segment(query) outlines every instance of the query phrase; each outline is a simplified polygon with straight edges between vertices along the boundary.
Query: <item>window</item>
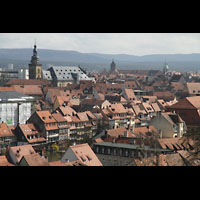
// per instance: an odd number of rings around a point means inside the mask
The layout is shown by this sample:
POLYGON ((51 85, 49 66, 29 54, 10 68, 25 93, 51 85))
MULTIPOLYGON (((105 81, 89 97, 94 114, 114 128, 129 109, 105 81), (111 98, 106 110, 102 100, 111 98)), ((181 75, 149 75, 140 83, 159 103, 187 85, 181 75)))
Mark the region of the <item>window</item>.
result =
POLYGON ((122 156, 122 150, 121 148, 119 152, 120 156, 122 156))
POLYGON ((108 155, 109 154, 111 153, 110 148, 107 149, 107 150, 108 155))
POLYGON ((125 151, 125 156, 128 157, 128 150, 125 151))
POLYGON ((96 149, 96 153, 100 152, 99 151, 99 147, 97 145, 96 149))
POLYGON ((82 156, 80 156, 81 160, 84 162, 87 160, 82 156))
POLYGON ((89 161, 93 159, 88 155, 86 155, 86 156, 89 161))
POLYGON ((102 154, 104 154, 104 147, 102 147, 102 154))

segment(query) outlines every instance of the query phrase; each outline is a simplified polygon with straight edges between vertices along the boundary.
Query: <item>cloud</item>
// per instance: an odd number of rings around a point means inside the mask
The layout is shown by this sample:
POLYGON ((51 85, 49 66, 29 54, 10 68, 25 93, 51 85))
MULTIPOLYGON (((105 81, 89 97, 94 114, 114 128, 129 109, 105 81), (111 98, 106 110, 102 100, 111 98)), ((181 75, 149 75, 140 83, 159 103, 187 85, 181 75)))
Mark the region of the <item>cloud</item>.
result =
POLYGON ((29 48, 33 47, 35 38, 37 42, 38 48, 45 49, 71 50, 79 51, 85 53, 98 53, 121 54, 144 55, 150 54, 187 53, 200 53, 200 34, 196 33, 0 33, 0 48, 29 48))

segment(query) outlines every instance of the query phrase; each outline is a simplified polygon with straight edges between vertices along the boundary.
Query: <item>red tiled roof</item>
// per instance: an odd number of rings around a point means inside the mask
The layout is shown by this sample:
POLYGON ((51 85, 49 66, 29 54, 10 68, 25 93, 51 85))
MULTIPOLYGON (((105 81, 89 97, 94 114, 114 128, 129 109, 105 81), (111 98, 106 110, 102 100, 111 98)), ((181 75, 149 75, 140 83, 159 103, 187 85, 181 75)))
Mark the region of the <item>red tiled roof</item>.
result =
POLYGON ((81 121, 89 121, 88 117, 86 113, 87 112, 79 112, 78 111, 77 116, 80 120, 81 121))
POLYGON ((153 126, 145 127, 146 126, 142 127, 135 127, 134 130, 134 134, 135 134, 140 137, 140 136, 145 137, 146 137, 148 132, 158 135, 158 133, 157 129, 153 126))
POLYGON ((64 117, 59 113, 52 113, 53 118, 58 122, 67 122, 67 119, 64 117))
POLYGON ((45 110, 41 111, 36 111, 37 114, 44 123, 53 123, 57 121, 52 117, 52 115, 49 111, 45 110))
POLYGON ((14 87, 0 87, 0 91, 15 91, 14 87))
POLYGON ((128 89, 126 88, 125 87, 124 92, 127 96, 128 99, 126 100, 137 100, 137 99, 132 89, 128 89))
POLYGON ((151 105, 155 112, 160 112, 161 111, 160 108, 157 103, 152 103, 151 105))
POLYGON ((68 162, 63 162, 60 160, 57 161, 49 162, 49 165, 52 166, 88 166, 86 165, 82 162, 79 160, 68 162))
POLYGON ((28 124, 19 124, 19 128, 20 128, 24 136, 28 142, 29 144, 41 142, 45 142, 47 140, 43 137, 41 137, 40 133, 38 131, 35 127, 34 124, 30 123, 28 124), (29 137, 29 136, 32 136, 31 140, 29 137), (34 135, 35 138, 33 138, 34 135))
POLYGON ((169 107, 171 110, 171 108, 175 109, 173 108, 177 109, 175 108, 184 109, 200 109, 200 96, 194 96, 192 97, 187 97, 183 99, 181 99, 176 103, 169 107))
POLYGON ((116 104, 112 104, 107 107, 107 110, 112 113, 126 113, 126 108, 125 110, 124 106, 120 103, 116 104))
POLYGON ((9 147, 9 151, 11 151, 15 157, 18 163, 24 155, 32 154, 36 153, 32 146, 33 145, 22 145, 20 146, 13 146, 9 147))
POLYGON ((125 132, 128 133, 128 137, 135 137, 135 136, 131 131, 126 129, 125 127, 120 127, 122 128, 111 129, 107 131, 107 134, 114 137, 119 137, 120 135, 123 136, 125 135, 125 132))
POLYGON ((43 94, 42 89, 40 85, 15 85, 12 87, 16 90, 15 91, 28 95, 41 95, 43 94))
POLYGON ((30 166, 49 166, 49 165, 48 161, 44 158, 43 158, 37 153, 33 153, 35 154, 30 154, 24 155, 22 159, 26 159, 25 160, 29 167, 30 166))
POLYGON ((13 164, 9 162, 5 155, 1 155, 3 156, 0 156, 0 166, 15 166, 13 164))
POLYGON ((153 94, 153 96, 157 96, 158 99, 162 98, 163 99, 173 100, 175 96, 172 92, 168 91, 155 91, 153 94))
POLYGON ((7 137, 14 136, 13 132, 11 130, 7 124, 5 123, 0 123, 0 137, 7 137))
POLYGON ((65 116, 69 115, 67 116, 74 116, 72 115, 77 113, 77 112, 69 106, 61 106, 56 110, 61 111, 61 113, 65 116))
POLYGON ((92 166, 102 166, 102 164, 97 157, 91 148, 87 143, 78 145, 68 147, 71 148, 71 149, 77 158, 79 160, 85 164, 85 165, 92 166))
POLYGON ((43 79, 44 80, 34 79, 15 79, 11 80, 4 84, 7 85, 49 85, 51 84, 50 81, 43 79))

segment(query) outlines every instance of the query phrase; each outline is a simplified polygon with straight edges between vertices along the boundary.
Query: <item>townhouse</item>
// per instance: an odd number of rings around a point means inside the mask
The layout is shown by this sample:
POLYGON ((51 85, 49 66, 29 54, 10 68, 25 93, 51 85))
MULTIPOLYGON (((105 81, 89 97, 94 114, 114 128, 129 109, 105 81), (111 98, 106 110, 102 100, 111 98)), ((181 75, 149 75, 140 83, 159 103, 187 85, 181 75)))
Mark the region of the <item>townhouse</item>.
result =
POLYGON ((86 139, 86 138, 90 138, 96 134, 97 128, 98 119, 97 118, 94 114, 89 111, 79 112, 77 112, 69 106, 59 106, 57 110, 66 120, 69 127, 69 139, 72 140, 78 140, 78 141, 86 139))
POLYGON ((167 111, 175 112, 176 113, 180 115, 180 116, 186 124, 188 128, 199 127, 200 127, 200 113, 199 115, 200 107, 200 96, 195 96, 191 97, 187 97, 183 99, 181 99, 176 103, 170 106, 167 106, 167 111))
POLYGON ((14 133, 14 126, 7 125, 6 123, 2 122, 0 124, 0 150, 1 150, 7 147, 7 146, 11 146, 15 145, 17 140, 16 141, 16 137, 14 133))
POLYGON ((160 139, 161 138, 167 138, 178 137, 182 137, 186 132, 187 131, 187 127, 185 123, 178 114, 170 112, 166 112, 164 113, 160 113, 156 116, 155 116, 150 120, 149 125, 154 125, 159 132, 160 139))
POLYGON ((61 117, 61 116, 59 117, 56 115, 55 114, 53 118, 52 114, 48 111, 36 111, 28 120, 27 122, 29 123, 33 123, 38 130, 46 140, 48 144, 50 142, 54 142, 58 141, 64 137, 59 135, 61 134, 59 133, 66 135, 66 139, 68 136, 68 127, 64 125, 63 124, 64 118, 60 119, 61 117))
POLYGON ((10 163, 15 166, 49 166, 49 164, 47 160, 43 157, 41 157, 38 153, 37 154, 32 146, 33 145, 23 145, 19 146, 16 146, 10 147, 7 149, 7 153, 6 157, 9 163, 10 163))
POLYGON ((137 100, 137 99, 134 93, 133 89, 123 88, 121 95, 128 101, 126 102, 132 102, 136 100, 137 100))
POLYGON ((46 140, 36 128, 34 124, 32 123, 29 123, 25 124, 18 124, 15 129, 15 133, 17 142, 17 145, 25 145, 29 144, 33 145, 37 145, 41 144, 46 143, 46 140))
POLYGON ((117 103, 119 104, 112 104, 107 107, 108 108, 102 109, 102 114, 107 122, 109 126, 109 129, 112 129, 122 127, 122 126, 127 127, 134 127, 135 124, 134 119, 134 113, 132 109, 125 108, 121 103, 117 103))

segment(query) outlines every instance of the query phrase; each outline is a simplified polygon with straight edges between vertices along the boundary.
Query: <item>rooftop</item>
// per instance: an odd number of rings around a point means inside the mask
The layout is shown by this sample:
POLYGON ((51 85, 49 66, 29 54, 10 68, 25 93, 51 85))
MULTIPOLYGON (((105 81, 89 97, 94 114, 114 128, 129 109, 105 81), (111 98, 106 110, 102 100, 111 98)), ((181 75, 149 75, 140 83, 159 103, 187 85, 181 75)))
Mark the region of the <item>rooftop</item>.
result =
MULTIPOLYGON (((160 149, 158 148, 154 149, 156 148, 151 148, 147 146, 141 147, 139 146, 141 145, 132 144, 122 143, 106 142, 98 142, 100 143, 95 143, 94 145, 111 147, 120 148, 129 149, 140 150, 155 151, 159 152, 163 152, 164 151, 162 150, 166 151, 164 150, 168 151, 167 149, 160 149)), ((170 149, 169 152, 171 152, 170 149)))
MULTIPOLYGON (((71 146, 69 147, 75 155, 77 159, 78 160, 79 160, 83 163, 88 166, 102 166, 102 164, 97 157, 91 148, 86 142, 85 144, 81 144, 73 146, 71 146)), ((65 158, 65 155, 62 157, 65 158)))
POLYGON ((34 97, 29 96, 19 92, 13 91, 0 91, 0 102, 15 101, 30 101, 34 100, 34 97))
POLYGON ((48 70, 53 70, 57 78, 57 80, 66 80, 73 81, 74 79, 73 73, 74 74, 76 74, 78 76, 79 80, 91 80, 80 67, 74 66, 53 66, 48 70))

